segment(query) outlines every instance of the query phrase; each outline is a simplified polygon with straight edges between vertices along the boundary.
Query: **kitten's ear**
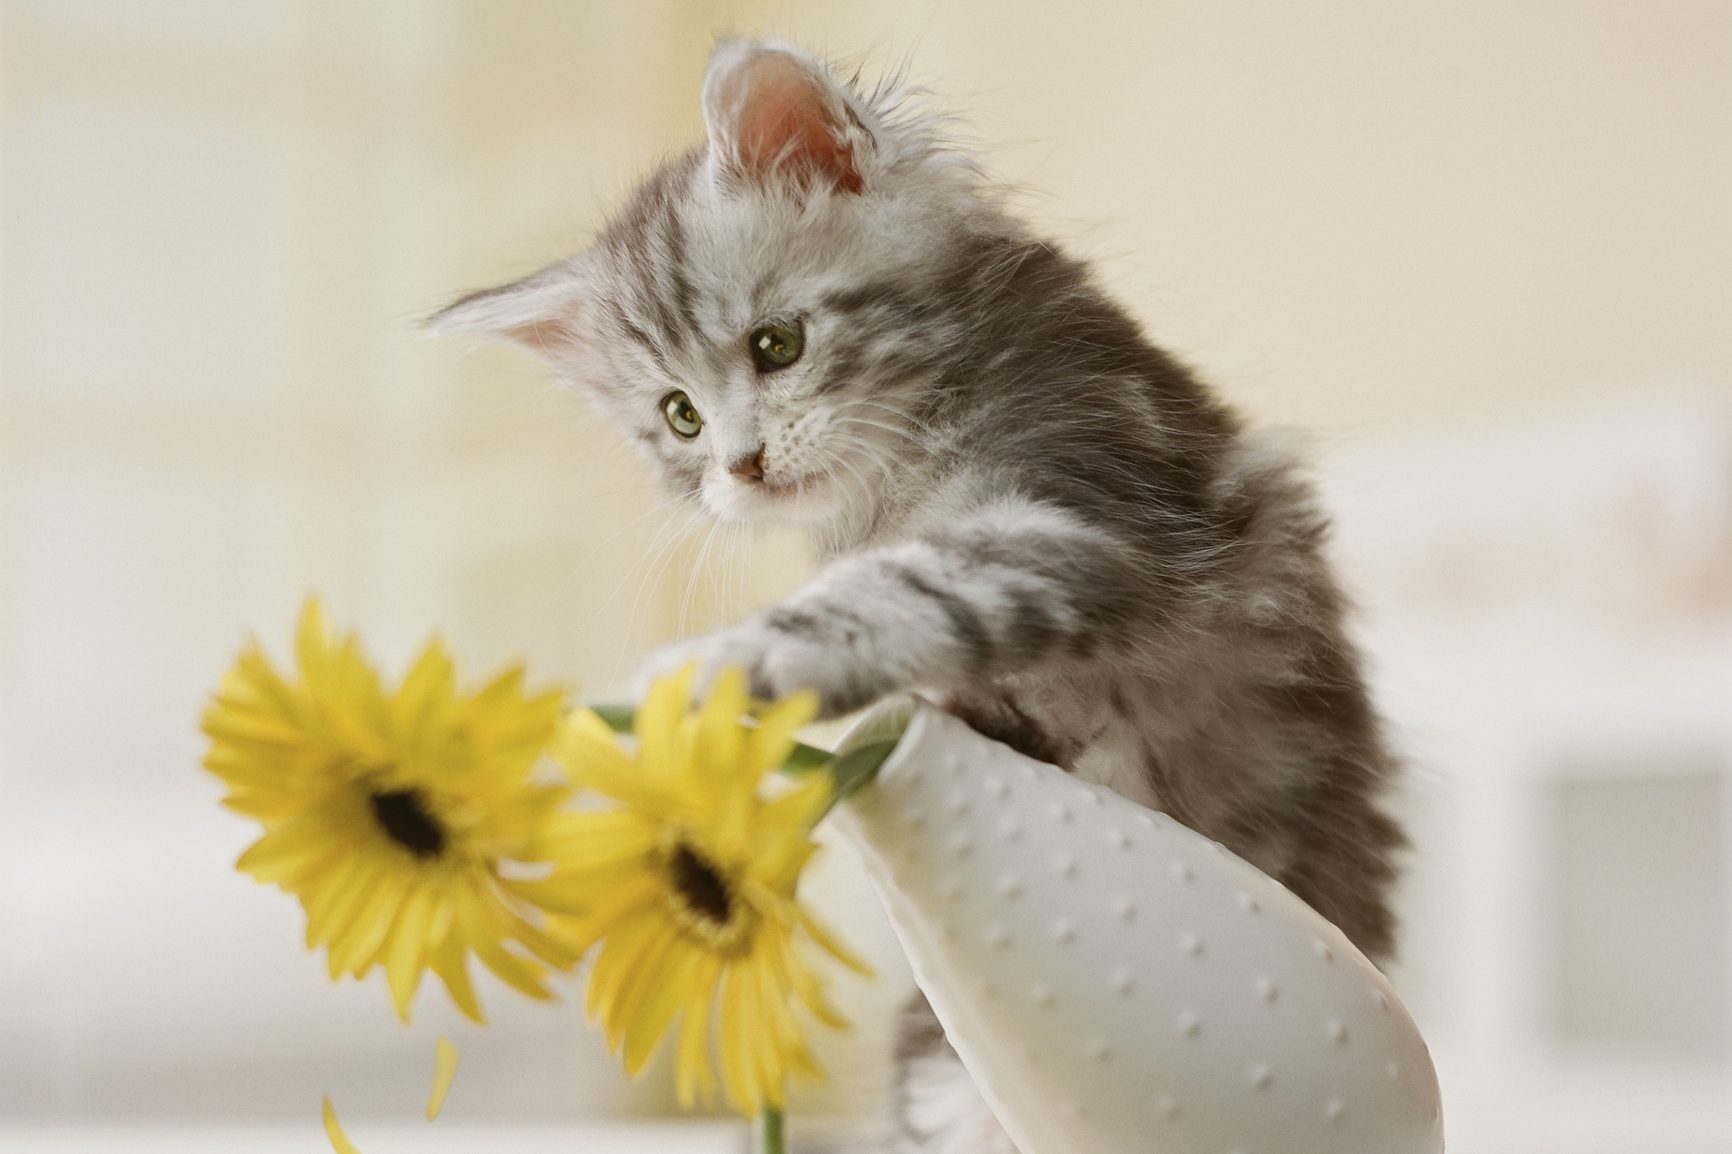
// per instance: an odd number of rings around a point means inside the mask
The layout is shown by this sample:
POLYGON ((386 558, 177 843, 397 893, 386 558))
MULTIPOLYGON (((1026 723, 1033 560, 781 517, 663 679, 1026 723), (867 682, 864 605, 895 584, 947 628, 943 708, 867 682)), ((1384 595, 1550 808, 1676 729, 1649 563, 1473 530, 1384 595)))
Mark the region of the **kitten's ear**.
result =
POLYGON ((515 282, 468 294, 425 319, 422 326, 433 334, 477 333, 519 345, 555 364, 567 358, 580 344, 580 322, 589 298, 591 287, 584 256, 553 265, 515 282))
POLYGON ((723 40, 713 49, 703 89, 703 109, 709 137, 711 164, 718 174, 762 184, 783 181, 798 185, 818 180, 848 194, 863 191, 860 162, 873 140, 860 108, 818 63, 789 48, 752 42, 723 40))

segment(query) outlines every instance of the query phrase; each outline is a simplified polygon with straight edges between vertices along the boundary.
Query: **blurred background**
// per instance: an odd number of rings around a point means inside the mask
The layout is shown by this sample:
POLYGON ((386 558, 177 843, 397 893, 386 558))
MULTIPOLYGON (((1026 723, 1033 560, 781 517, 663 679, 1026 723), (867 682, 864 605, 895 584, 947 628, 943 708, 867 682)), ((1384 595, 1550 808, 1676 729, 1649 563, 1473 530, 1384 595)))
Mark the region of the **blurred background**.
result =
MULTIPOLYGON (((249 629, 282 652, 302 597, 316 589, 393 670, 436 625, 474 672, 514 657, 605 698, 654 644, 739 616, 797 582, 809 564, 797 540, 682 537, 619 440, 521 353, 422 339, 413 322, 457 292, 512 277, 581 246, 638 175, 702 133, 696 94, 715 32, 777 33, 875 70, 903 61, 955 111, 1034 219, 1099 264, 1132 310, 1254 417, 1307 429, 1340 526, 1338 549, 1386 710, 1414 767, 1400 803, 1413 832, 1397 983, 1434 1044, 1453 1149, 1488 1154, 1705 1154, 1732 1151, 1732 5, 1722 0, 1167 2, 638 0, 0 0, 0 1148, 8 1150, 316 1150, 318 1096, 330 1091, 368 1149, 731 1149, 732 1127, 661 1132, 630 1121, 672 1111, 663 1076, 627 1085, 575 1007, 524 1006, 492 986, 493 1027, 472 1032, 425 995, 413 1030, 395 1023, 381 987, 327 984, 293 902, 230 871, 250 828, 218 809, 195 725, 207 692, 249 629), (441 1128, 390 1134, 420 1108, 438 1031, 457 1039, 465 1061, 441 1128)), ((888 977, 843 991, 862 1028, 824 1049, 836 1079, 795 1107, 808 1116, 863 1110, 882 1086, 885 1012, 906 988, 872 899, 840 850, 818 884, 888 977)))

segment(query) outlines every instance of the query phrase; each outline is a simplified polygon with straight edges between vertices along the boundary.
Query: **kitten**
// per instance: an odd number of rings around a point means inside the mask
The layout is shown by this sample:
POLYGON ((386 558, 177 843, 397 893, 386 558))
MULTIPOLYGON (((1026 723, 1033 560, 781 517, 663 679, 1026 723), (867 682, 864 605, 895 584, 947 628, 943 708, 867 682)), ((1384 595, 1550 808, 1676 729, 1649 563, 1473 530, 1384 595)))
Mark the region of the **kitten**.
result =
MULTIPOLYGON (((897 82, 866 91, 789 46, 726 41, 715 49, 702 92, 708 143, 652 174, 591 249, 522 281, 465 297, 432 319, 437 330, 490 332, 530 347, 620 423, 669 486, 723 518, 792 520, 808 526, 828 560, 817 577, 781 604, 729 630, 677 647, 654 665, 745 666, 761 696, 815 688, 829 716, 914 687, 938 694, 982 731, 1176 817, 1278 877, 1376 958, 1388 957, 1394 928, 1387 900, 1402 835, 1377 802, 1394 770, 1342 622, 1343 602, 1321 552, 1326 522, 1287 454, 1250 430, 1097 288, 1087 268, 1006 215, 976 166, 943 143, 897 82)), ((910 1011, 896 1116, 879 1150, 1011 1151, 924 1005, 910 1011)))

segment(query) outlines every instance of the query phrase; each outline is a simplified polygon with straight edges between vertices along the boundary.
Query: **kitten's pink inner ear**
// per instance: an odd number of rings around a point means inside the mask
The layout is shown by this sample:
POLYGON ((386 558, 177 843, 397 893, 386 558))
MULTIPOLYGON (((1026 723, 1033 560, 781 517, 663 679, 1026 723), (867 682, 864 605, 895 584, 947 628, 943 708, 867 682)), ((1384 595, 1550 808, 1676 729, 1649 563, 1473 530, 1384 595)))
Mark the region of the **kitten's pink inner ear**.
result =
POLYGON ((829 179, 840 192, 861 193, 863 185, 856 168, 851 147, 843 140, 842 110, 798 62, 779 53, 762 53, 727 77, 721 93, 725 106, 734 109, 733 133, 738 160, 748 175, 763 179, 783 165, 806 169, 829 179))
POLYGON ((565 320, 558 316, 516 325, 503 331, 500 335, 546 358, 553 359, 577 344, 577 337, 565 320))
POLYGON ((581 344, 577 321, 587 295, 586 285, 574 268, 586 258, 582 257, 553 266, 513 283, 471 293, 443 309, 424 323, 434 333, 478 333, 519 344, 555 364, 581 344))

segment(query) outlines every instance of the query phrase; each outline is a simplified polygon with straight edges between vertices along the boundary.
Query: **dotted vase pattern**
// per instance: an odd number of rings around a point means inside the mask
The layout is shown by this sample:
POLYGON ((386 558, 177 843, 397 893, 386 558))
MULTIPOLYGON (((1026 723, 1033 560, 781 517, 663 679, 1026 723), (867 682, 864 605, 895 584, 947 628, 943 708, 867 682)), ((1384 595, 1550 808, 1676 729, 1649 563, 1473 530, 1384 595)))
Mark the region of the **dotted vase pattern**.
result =
POLYGON ((854 732, 884 731, 887 718, 909 718, 904 737, 876 780, 838 813, 838 828, 859 848, 917 977, 958 1053, 1022 1154, 1437 1154, 1444 1149, 1436 1073, 1420 1033, 1382 974, 1333 926, 1269 876, 1178 822, 982 737, 940 709, 903 700, 881 707, 854 732))

